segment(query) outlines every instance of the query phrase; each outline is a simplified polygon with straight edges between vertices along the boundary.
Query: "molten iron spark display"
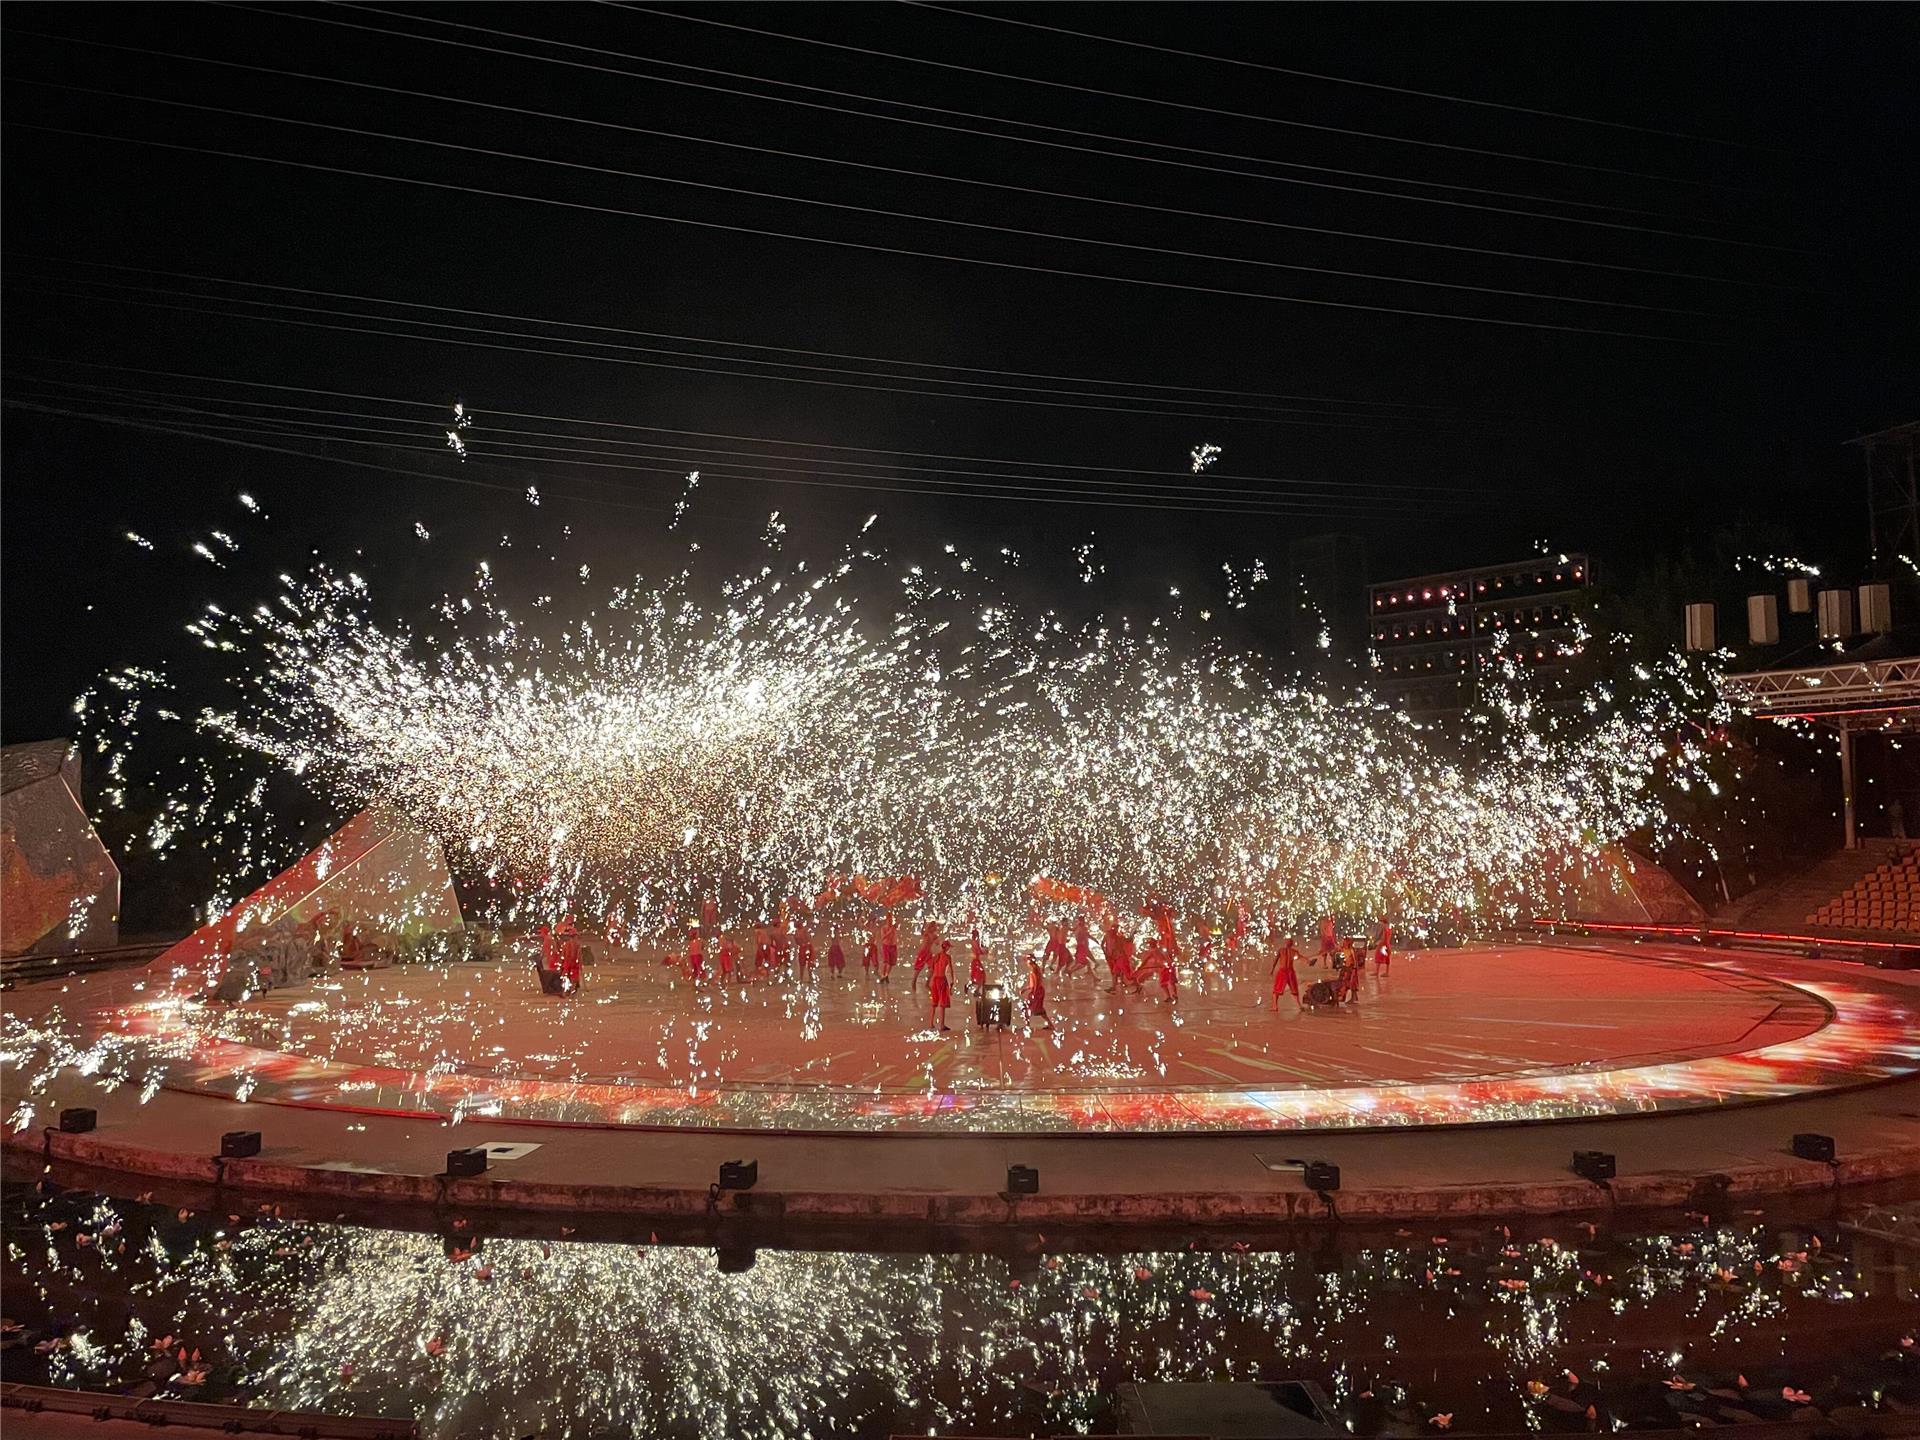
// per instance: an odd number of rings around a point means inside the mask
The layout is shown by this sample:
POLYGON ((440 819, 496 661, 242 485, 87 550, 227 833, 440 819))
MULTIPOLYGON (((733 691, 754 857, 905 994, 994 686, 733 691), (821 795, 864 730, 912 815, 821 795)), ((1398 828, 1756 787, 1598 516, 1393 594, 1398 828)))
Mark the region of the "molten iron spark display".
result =
MULTIPOLYGON (((381 806, 439 837, 462 878, 488 888, 505 923, 571 908, 622 937, 656 934, 717 897, 725 924, 746 924, 848 894, 852 877, 913 877, 929 916, 999 926, 1029 914, 1031 880, 1051 876, 1128 914, 1159 901, 1200 934, 1229 916, 1394 915, 1416 929, 1510 922, 1628 832, 1668 834, 1662 801, 1676 789, 1710 784, 1708 734, 1720 718, 1706 669, 1681 657, 1615 668, 1626 679, 1551 698, 1510 647, 1490 665, 1482 704, 1454 734, 1433 731, 1353 685, 1282 678, 1219 640, 1210 608, 1179 596, 1164 614, 1074 620, 1006 598, 1015 551, 972 557, 947 544, 928 558, 899 560, 867 545, 872 523, 826 565, 781 557, 777 522, 768 525, 768 564, 715 580, 695 564, 655 584, 637 578, 572 613, 550 593, 509 605, 491 561, 478 564, 471 587, 412 620, 379 617, 368 582, 321 564, 248 612, 209 605, 188 630, 234 665, 224 704, 193 706, 161 672, 141 666, 112 674, 79 704, 117 782, 135 762, 138 732, 155 721, 192 724, 215 757, 148 837, 157 848, 197 832, 244 870, 270 860, 253 803, 235 803, 233 774, 279 770, 341 807, 381 806)), ((579 594, 592 572, 571 559, 564 570, 579 594)), ((1574 652, 1614 643, 1585 634, 1574 652)))

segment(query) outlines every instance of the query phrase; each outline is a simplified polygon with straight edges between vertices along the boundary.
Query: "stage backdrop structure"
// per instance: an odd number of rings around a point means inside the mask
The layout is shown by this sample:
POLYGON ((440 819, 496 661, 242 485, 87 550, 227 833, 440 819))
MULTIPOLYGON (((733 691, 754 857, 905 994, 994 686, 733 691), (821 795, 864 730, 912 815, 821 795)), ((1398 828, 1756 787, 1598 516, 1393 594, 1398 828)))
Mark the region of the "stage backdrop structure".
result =
POLYGON ((70 740, 59 739, 0 748, 0 954, 7 958, 108 949, 117 945, 121 874, 84 811, 78 747, 70 740))
POLYGON ((357 815, 307 855, 248 895, 224 914, 157 956, 149 968, 176 992, 236 998, 254 987, 254 974, 276 966, 278 982, 298 981, 323 954, 354 960, 388 959, 407 947, 435 937, 452 938, 464 930, 464 920, 439 840, 389 814, 369 809, 357 815))
POLYGON ((1618 844, 1600 846, 1596 864, 1570 865, 1560 887, 1565 899, 1558 918, 1579 922, 1622 924, 1705 925, 1706 911, 1666 869, 1618 844))

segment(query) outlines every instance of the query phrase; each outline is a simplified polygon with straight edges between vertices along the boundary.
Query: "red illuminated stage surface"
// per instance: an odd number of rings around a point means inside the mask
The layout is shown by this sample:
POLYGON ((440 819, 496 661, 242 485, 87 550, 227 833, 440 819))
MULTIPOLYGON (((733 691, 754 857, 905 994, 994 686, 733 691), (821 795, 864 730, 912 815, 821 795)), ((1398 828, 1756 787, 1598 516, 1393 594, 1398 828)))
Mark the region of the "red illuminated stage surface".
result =
POLYGON ((1187 975, 1178 1003, 1107 989, 1105 972, 1049 980, 1054 1034, 1018 1022, 1005 1035, 977 1029, 969 999, 957 993, 947 1035, 928 1029, 925 984, 915 994, 907 964, 884 987, 862 979, 855 952, 848 977, 695 983, 657 960, 620 952, 589 970, 585 992, 566 1001, 540 994, 525 963, 405 967, 328 978, 232 1006, 126 995, 94 1016, 95 1033, 112 1032, 116 1063, 169 1088, 303 1105, 481 1115, 532 1122, 842 1132, 1247 1131, 1486 1123, 1663 1111, 1786 1097, 1920 1072, 1920 986, 1855 967, 1664 947, 1521 944, 1403 954, 1384 981, 1370 971, 1357 1006, 1300 1012, 1288 996, 1272 1014, 1263 960, 1200 984, 1187 975))

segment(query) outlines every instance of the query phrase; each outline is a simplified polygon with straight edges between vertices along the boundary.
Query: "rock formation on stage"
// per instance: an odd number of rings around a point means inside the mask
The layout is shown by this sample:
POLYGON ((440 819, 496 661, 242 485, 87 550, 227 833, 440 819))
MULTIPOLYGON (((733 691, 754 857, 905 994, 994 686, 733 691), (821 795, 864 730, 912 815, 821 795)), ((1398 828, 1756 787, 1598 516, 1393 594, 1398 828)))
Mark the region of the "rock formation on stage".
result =
POLYGON ((0 751, 0 954, 8 958, 111 948, 117 943, 121 875, 84 811, 78 750, 70 740, 9 745, 0 751))
POLYGON ((150 967, 176 990, 234 1000, 274 985, 302 982, 318 967, 334 961, 357 968, 387 964, 434 941, 452 939, 464 930, 464 921, 439 841, 391 816, 368 809, 358 815, 302 859, 263 885, 222 916, 162 953, 150 967))

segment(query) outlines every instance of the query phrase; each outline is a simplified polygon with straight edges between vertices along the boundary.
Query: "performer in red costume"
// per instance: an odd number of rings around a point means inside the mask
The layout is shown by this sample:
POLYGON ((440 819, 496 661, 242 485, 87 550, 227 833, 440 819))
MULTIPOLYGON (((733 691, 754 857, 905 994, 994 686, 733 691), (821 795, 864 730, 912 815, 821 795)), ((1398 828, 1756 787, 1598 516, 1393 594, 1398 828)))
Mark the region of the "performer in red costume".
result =
POLYGON ((1133 942, 1120 929, 1117 922, 1106 936, 1103 946, 1111 977, 1109 992, 1116 990, 1119 983, 1132 978, 1132 966, 1133 942))
POLYGON ((1364 971, 1364 959, 1358 952, 1354 939, 1348 937, 1343 942, 1340 957, 1341 968, 1337 999, 1342 1002, 1358 1001, 1360 993, 1361 981, 1364 971))
POLYGON ((691 979, 697 982, 704 978, 705 968, 705 942, 699 930, 690 931, 687 953, 687 968, 691 979))
POLYGON ((863 950, 862 963, 863 972, 870 977, 880 970, 880 948, 879 931, 877 927, 869 933, 863 950))
POLYGON ((930 971, 934 960, 934 952, 931 935, 923 931, 921 943, 913 964, 913 973, 910 989, 917 990, 918 981, 923 971, 930 971))
POLYGON ((1302 1004, 1296 966, 1298 954, 1295 938, 1288 934, 1277 949, 1270 966, 1273 975, 1271 1008, 1276 1014, 1281 993, 1292 993, 1298 1006, 1302 1004))
POLYGON ((836 930, 831 937, 828 953, 828 967, 831 974, 837 979, 844 977, 846 958, 839 935, 836 930))
POLYGON ((798 968, 802 974, 810 972, 814 964, 815 956, 812 935, 804 919, 797 924, 795 936, 798 968))
POLYGON ((1321 918, 1319 930, 1319 952, 1314 963, 1318 964, 1322 963, 1333 964, 1338 948, 1335 918, 1329 914, 1321 918))
POLYGON ((763 924, 755 926, 755 961, 756 973, 762 973, 771 967, 772 956, 768 928, 763 924))
POLYGON ((1027 958, 1028 974, 1023 996, 1028 1011, 1030 1023, 1035 1020, 1044 1021, 1046 1030, 1051 1031, 1053 1027, 1050 1016, 1046 1008, 1046 992, 1044 975, 1040 959, 1030 953, 1027 958))
POLYGON ((718 952, 719 973, 723 984, 730 982, 734 976, 737 958, 737 946, 731 934, 722 936, 718 952))
POLYGON ((1178 956, 1174 947, 1163 940, 1158 948, 1156 970, 1163 998, 1169 1002, 1177 1002, 1179 997, 1177 963, 1178 956))
POLYGON ((559 954, 557 968, 563 979, 567 993, 577 993, 582 985, 581 953, 578 932, 571 914, 562 917, 555 933, 559 943, 559 954))
POLYGON ((1073 969, 1078 970, 1090 970, 1092 962, 1088 921, 1084 913, 1076 916, 1074 923, 1074 946, 1073 969))
POLYGON ((1379 931, 1374 950, 1374 964, 1377 978, 1386 979, 1392 957, 1393 926, 1384 916, 1380 923, 1379 931))
POLYGON ((1042 958, 1043 963, 1051 963, 1057 972, 1064 972, 1070 963, 1070 957, 1065 943, 1065 927, 1057 921, 1049 921, 1046 925, 1047 940, 1042 958))
POLYGON ((1246 936, 1248 914, 1244 903, 1236 901, 1233 908, 1225 946, 1225 959, 1229 970, 1236 967, 1240 950, 1246 936))
POLYGON ((944 1032, 950 1029, 945 1020, 951 1003, 952 973, 952 958, 950 952, 950 941, 942 940, 939 951, 930 960, 930 1025, 944 1032))
POLYGON ((978 993, 984 986, 985 981, 984 958, 987 952, 976 925, 970 932, 970 964, 968 990, 969 994, 978 993))
POLYGON ((1152 916, 1164 950, 1175 957, 1179 955, 1179 949, 1175 927, 1174 915, 1171 907, 1163 902, 1156 901, 1150 902, 1152 916))
POLYGON ((890 981, 890 975, 898 960, 898 927, 890 912, 885 918, 882 927, 882 960, 881 979, 883 983, 890 981))

